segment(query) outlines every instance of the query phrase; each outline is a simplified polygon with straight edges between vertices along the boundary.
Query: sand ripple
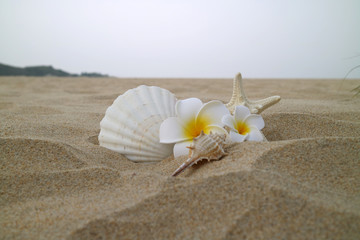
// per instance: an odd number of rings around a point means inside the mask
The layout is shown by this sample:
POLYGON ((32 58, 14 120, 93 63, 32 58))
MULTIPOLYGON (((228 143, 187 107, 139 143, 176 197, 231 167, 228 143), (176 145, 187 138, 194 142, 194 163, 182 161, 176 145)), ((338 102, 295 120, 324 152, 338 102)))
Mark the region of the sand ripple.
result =
MULTIPOLYGON (((360 138, 324 138, 287 141, 286 143, 270 143, 255 160, 248 155, 243 156, 237 155, 237 159, 230 155, 217 163, 227 166, 222 170, 215 164, 205 164, 193 174, 189 173, 190 178, 166 179, 162 191, 125 210, 117 211, 110 215, 93 221, 73 233, 68 239, 96 239, 100 237, 131 239, 202 239, 287 238, 292 231, 291 239, 303 239, 304 234, 311 230, 310 239, 350 239, 359 233, 360 224, 359 191, 360 173, 359 160, 360 138)), ((256 149, 256 145, 252 144, 241 150, 252 147, 256 149)), ((240 150, 240 146, 233 148, 240 150)))

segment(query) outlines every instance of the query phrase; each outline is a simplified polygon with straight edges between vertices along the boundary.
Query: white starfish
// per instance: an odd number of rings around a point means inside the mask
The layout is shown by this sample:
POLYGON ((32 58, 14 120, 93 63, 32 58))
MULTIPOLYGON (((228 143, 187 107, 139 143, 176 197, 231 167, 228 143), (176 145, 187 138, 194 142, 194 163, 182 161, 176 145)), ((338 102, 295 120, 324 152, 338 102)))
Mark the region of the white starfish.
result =
POLYGON ((233 93, 231 98, 229 102, 226 106, 232 114, 234 114, 235 108, 235 107, 239 105, 243 105, 249 108, 251 113, 254 113, 258 114, 260 113, 269 107, 275 104, 280 101, 281 97, 279 96, 272 96, 264 99, 253 101, 248 100, 245 94, 242 84, 242 77, 241 73, 238 73, 235 77, 233 83, 233 93))

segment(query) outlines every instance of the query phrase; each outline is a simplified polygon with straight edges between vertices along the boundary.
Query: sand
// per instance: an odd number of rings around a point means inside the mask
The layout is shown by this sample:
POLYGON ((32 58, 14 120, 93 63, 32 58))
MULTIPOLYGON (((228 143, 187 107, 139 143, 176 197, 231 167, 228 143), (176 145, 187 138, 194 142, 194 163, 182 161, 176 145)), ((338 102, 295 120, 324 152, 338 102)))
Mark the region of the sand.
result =
POLYGON ((98 146, 99 124, 107 108, 118 95, 141 84, 160 86, 169 89, 180 99, 197 96, 205 102, 216 98, 227 103, 232 91, 232 79, 146 79, 26 77, 0 77, 0 239, 277 239, 360 239, 360 98, 354 98, 350 90, 359 85, 360 80, 315 80, 245 79, 244 86, 250 99, 257 99, 280 94, 282 101, 262 113, 265 123, 264 133, 270 142, 248 142, 237 144, 230 149, 230 154, 221 160, 202 164, 190 168, 176 178, 169 176, 185 159, 170 157, 156 164, 141 164, 131 162, 121 155, 98 146))

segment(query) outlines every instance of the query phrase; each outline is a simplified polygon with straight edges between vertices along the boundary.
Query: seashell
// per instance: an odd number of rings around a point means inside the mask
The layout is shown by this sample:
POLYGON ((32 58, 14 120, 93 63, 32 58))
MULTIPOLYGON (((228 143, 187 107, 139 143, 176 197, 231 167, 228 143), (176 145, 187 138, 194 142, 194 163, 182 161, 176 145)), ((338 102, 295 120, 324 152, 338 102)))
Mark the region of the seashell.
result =
POLYGON ((228 155, 225 151, 227 144, 227 134, 215 134, 211 133, 207 135, 202 132, 199 136, 193 139, 193 144, 189 147, 190 151, 189 153, 189 157, 179 168, 175 170, 172 176, 176 176, 189 167, 203 159, 207 159, 208 161, 213 160, 218 160, 222 157, 228 155))
POLYGON ((153 162, 160 161, 172 154, 173 144, 164 144, 159 142, 159 129, 161 124, 166 118, 175 116, 175 108, 176 98, 174 94, 167 90, 159 87, 142 85, 136 88, 128 90, 124 94, 119 96, 107 110, 104 117, 100 123, 101 130, 98 137, 100 146, 107 148, 125 155, 130 160, 136 162, 153 162))

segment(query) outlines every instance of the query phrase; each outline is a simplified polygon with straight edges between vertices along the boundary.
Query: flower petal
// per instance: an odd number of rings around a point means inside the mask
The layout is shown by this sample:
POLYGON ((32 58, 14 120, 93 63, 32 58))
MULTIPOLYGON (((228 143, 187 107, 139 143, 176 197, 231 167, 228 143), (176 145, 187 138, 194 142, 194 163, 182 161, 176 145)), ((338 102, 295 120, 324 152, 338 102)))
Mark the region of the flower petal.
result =
POLYGON ((174 155, 175 158, 179 156, 188 155, 189 153, 189 148, 186 147, 192 146, 191 145, 193 142, 193 140, 189 140, 191 141, 186 141, 180 142, 175 144, 174 147, 173 151, 174 155))
POLYGON ((230 135, 231 141, 236 142, 243 142, 246 138, 248 135, 249 134, 243 135, 242 135, 236 132, 232 131, 230 131, 230 135))
POLYGON ((180 100, 176 102, 175 108, 177 117, 178 117, 184 122, 189 122, 192 118, 194 122, 195 120, 197 115, 203 105, 202 101, 200 99, 196 98, 187 98, 189 99, 180 100))
POLYGON ((250 114, 250 115, 246 117, 245 122, 247 124, 251 127, 251 126, 255 126, 256 128, 260 130, 264 128, 265 124, 263 119, 260 115, 254 114, 250 114))
POLYGON ((163 143, 173 143, 181 141, 187 140, 188 138, 185 133, 185 131, 180 119, 176 117, 170 117, 165 120, 164 120, 160 126, 159 134, 160 142, 163 143))
POLYGON ((204 133, 206 134, 210 134, 210 132, 213 133, 226 134, 226 135, 228 134, 226 130, 222 127, 217 125, 209 125, 204 129, 204 133))
POLYGON ((250 111, 249 108, 246 107, 241 105, 237 105, 239 106, 236 106, 234 115, 236 123, 237 122, 239 121, 244 122, 245 118, 249 115, 250 115, 250 111))
POLYGON ((263 135, 260 131, 260 130, 255 127, 251 127, 251 130, 247 139, 247 141, 262 141, 264 140, 263 135))
POLYGON ((233 116, 229 114, 228 114, 224 116, 223 115, 222 122, 223 124, 233 130, 236 131, 235 126, 235 120, 233 116))
POLYGON ((229 111, 223 103, 217 100, 213 100, 203 105, 196 117, 196 124, 201 123, 199 122, 206 123, 206 125, 216 125, 223 126, 223 124, 221 121, 223 116, 231 113, 229 111))

